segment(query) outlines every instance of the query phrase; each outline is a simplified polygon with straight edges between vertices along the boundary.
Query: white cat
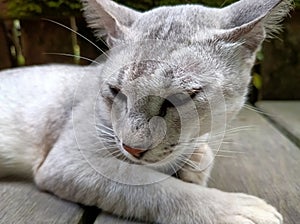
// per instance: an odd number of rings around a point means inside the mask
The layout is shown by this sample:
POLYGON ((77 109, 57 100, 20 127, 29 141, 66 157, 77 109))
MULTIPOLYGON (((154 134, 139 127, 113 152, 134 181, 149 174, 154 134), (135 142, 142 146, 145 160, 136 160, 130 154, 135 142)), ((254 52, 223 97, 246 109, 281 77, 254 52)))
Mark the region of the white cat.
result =
POLYGON ((0 176, 15 175, 32 176, 37 186, 62 198, 87 205, 95 205, 106 211, 120 216, 148 222, 166 223, 239 224, 251 223, 262 224, 282 224, 282 217, 274 208, 258 198, 244 194, 223 192, 205 187, 212 166, 213 158, 209 145, 215 134, 224 132, 227 123, 238 113, 244 102, 256 53, 264 39, 278 33, 278 24, 293 6, 291 0, 243 0, 221 9, 209 8, 198 5, 186 5, 170 7, 162 7, 141 13, 117 4, 109 0, 84 0, 86 18, 90 25, 97 31, 97 35, 106 36, 110 50, 91 66, 50 65, 14 69, 0 72, 0 176))

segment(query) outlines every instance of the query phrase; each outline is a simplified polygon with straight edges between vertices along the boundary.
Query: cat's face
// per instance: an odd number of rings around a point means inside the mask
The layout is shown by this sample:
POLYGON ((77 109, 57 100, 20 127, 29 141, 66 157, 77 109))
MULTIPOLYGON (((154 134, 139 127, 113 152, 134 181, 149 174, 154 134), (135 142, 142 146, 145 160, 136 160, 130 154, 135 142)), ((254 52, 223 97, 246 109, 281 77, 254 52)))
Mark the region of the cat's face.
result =
MULTIPOLYGON (((86 11, 92 27, 97 28, 97 24, 107 30, 108 42, 111 46, 106 62, 101 71, 102 77, 105 81, 101 84, 101 94, 105 111, 109 114, 114 136, 120 151, 133 162, 144 164, 152 164, 157 167, 175 161, 178 157, 188 155, 197 147, 197 138, 206 133, 214 134, 216 130, 222 129, 242 107, 250 78, 250 72, 255 60, 255 54, 266 35, 262 19, 255 11, 257 7, 249 9, 250 14, 242 18, 235 14, 243 12, 239 3, 221 10, 204 8, 200 6, 183 6, 159 8, 145 13, 140 13, 118 5, 108 0, 96 1, 90 0, 87 4, 86 11)), ((247 2, 244 7, 248 7, 247 2)))
POLYGON ((244 78, 237 78, 231 80, 236 74, 242 72, 235 66, 230 66, 229 62, 236 54, 233 46, 224 47, 221 43, 212 45, 211 41, 205 41, 196 44, 184 45, 179 43, 171 44, 166 41, 140 41, 137 48, 123 46, 117 50, 117 55, 110 54, 110 60, 121 65, 115 69, 109 63, 109 68, 115 71, 105 71, 105 81, 101 87, 101 92, 112 120, 113 130, 122 152, 133 161, 145 163, 156 163, 167 158, 176 159, 171 154, 175 151, 188 149, 193 150, 195 146, 193 139, 211 131, 213 125, 216 130, 216 125, 222 126, 237 112, 243 104, 249 80, 249 70, 244 78), (136 149, 140 149, 145 151, 142 156, 137 158, 133 156, 124 149, 123 145, 136 149), (220 58, 220 51, 227 51, 227 57, 220 58), (158 58, 155 52, 159 52, 158 58), (126 59, 122 58, 127 55, 126 59))
POLYGON ((193 43, 187 36, 188 45, 178 42, 171 43, 167 41, 144 41, 128 42, 111 50, 110 61, 104 76, 105 81, 101 87, 102 95, 108 108, 119 149, 129 158, 136 163, 160 165, 177 159, 179 153, 187 155, 197 147, 194 139, 210 131, 218 125, 222 128, 240 108, 243 104, 249 80, 249 71, 242 71, 242 64, 230 61, 239 54, 234 44, 226 46, 211 40, 205 40, 193 43), (126 151, 126 146, 144 151, 141 155, 135 156, 126 151))

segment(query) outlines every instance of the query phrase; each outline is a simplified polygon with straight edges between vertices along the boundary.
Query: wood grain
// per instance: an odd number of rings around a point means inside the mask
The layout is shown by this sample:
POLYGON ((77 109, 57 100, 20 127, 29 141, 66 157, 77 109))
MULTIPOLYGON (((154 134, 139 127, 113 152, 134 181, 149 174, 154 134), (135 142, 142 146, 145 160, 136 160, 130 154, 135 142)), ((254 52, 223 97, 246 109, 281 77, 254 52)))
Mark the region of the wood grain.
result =
POLYGON ((239 132, 234 136, 225 140, 230 142, 223 145, 223 150, 228 150, 235 151, 235 153, 218 152, 219 156, 224 155, 230 157, 216 157, 215 167, 213 170, 212 179, 209 186, 218 188, 225 191, 238 192, 243 192, 255 195, 264 199, 278 209, 284 215, 284 224, 296 224, 300 223, 300 150, 263 117, 256 113, 249 110, 243 110, 234 123, 235 127, 252 126, 251 130, 239 132))
POLYGON ((261 101, 256 104, 262 111, 266 113, 266 117, 267 116, 285 129, 293 135, 300 140, 300 101, 261 101))
MULTIPOLYGON (((299 224, 300 218, 300 150, 261 115, 249 110, 243 110, 231 126, 246 130, 238 131, 233 135, 227 135, 221 149, 217 154, 211 180, 208 186, 218 188, 225 191, 236 192, 242 192, 255 195, 264 199, 277 208, 284 215, 284 224, 299 224)), ((1 223, 61 223, 82 223, 83 210, 78 205, 63 201, 49 194, 38 191, 32 184, 25 182, 1 181, 0 188, 0 217, 1 223)), ((135 224, 139 223, 119 219, 106 213, 102 213, 97 218, 95 224, 124 224, 128 223, 135 224)))
POLYGON ((78 205, 61 200, 54 196, 40 191, 31 183, 23 181, 1 180, 0 189, 0 223, 26 224, 27 223, 68 224, 68 223, 73 224, 79 223, 83 214, 83 209, 78 205))
POLYGON ((300 100, 300 93, 299 89, 300 77, 300 8, 296 8, 295 10, 292 10, 290 16, 287 17, 284 23, 284 32, 281 32, 277 37, 264 42, 262 50, 264 56, 261 62, 259 71, 262 76, 262 87, 259 92, 259 99, 268 100, 300 100))
POLYGON ((0 19, 0 70, 2 69, 11 67, 12 65, 10 53, 10 46, 7 40, 6 36, 6 32, 5 25, 4 21, 1 21, 0 19))
POLYGON ((116 217, 106 213, 101 213, 103 214, 100 214, 97 218, 95 222, 95 224, 143 224, 140 222, 131 221, 120 219, 116 217))
MULTIPOLYGON (((239 131, 232 135, 228 134, 225 138, 221 149, 217 154, 215 161, 215 166, 208 186, 213 187, 226 191, 235 192, 242 192, 252 194, 262 198, 277 208, 283 215, 285 224, 300 224, 300 150, 263 117, 257 113, 244 109, 233 123, 232 128, 238 127, 245 130, 239 131)), ((117 223, 135 223, 117 219, 107 214, 100 214, 96 220, 96 224, 117 223)))
MULTIPOLYGON (((50 63, 74 63, 73 57, 55 55, 47 54, 48 53, 60 53, 73 54, 73 49, 71 35, 70 31, 54 23, 40 19, 25 19, 21 21, 22 34, 21 37, 22 50, 26 61, 26 65, 32 65, 50 63)), ((69 18, 64 18, 60 19, 55 19, 55 21, 69 27, 70 23, 69 18)))

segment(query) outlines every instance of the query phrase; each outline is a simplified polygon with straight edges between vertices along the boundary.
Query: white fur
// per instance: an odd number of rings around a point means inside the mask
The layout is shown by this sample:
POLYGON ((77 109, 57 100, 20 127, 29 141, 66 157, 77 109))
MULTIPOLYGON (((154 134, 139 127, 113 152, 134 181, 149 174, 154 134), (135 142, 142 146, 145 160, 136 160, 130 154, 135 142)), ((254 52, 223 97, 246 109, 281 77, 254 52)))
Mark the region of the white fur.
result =
POLYGON ((253 223, 258 224, 282 224, 282 217, 274 208, 258 198, 244 194, 230 193, 204 187, 211 170, 211 150, 198 139, 205 133, 214 134, 236 115, 244 103, 250 78, 250 72, 255 60, 255 54, 270 31, 276 31, 277 24, 290 10, 291 0, 242 0, 223 9, 214 9, 196 5, 163 7, 140 13, 107 0, 83 0, 86 10, 85 14, 90 25, 97 30, 105 29, 111 49, 107 58, 97 66, 81 67, 74 66, 52 65, 7 70, 0 73, 0 176, 15 174, 29 176, 33 174, 37 186, 67 200, 96 206, 115 215, 139 219, 143 221, 164 223, 231 224, 253 223), (122 150, 122 144, 144 150, 146 154, 138 160, 130 160, 122 150), (166 105, 166 97, 169 101, 175 97, 180 104, 175 108, 166 105), (178 171, 179 179, 166 175, 171 170, 178 171), (190 94, 193 100, 182 100, 184 94, 190 94), (157 132, 164 135, 163 139, 157 132))
POLYGON ((50 150, 46 144, 53 144, 60 133, 65 119, 69 119, 67 115, 71 109, 73 101, 73 95, 78 81, 87 73, 93 72, 94 67, 86 67, 86 68, 74 66, 53 65, 47 66, 39 66, 28 68, 22 68, 3 71, 0 74, 0 169, 0 176, 12 175, 18 174, 24 176, 31 176, 34 168, 39 165, 47 154, 47 150, 50 150), (47 135, 51 142, 47 143, 45 137, 47 135))

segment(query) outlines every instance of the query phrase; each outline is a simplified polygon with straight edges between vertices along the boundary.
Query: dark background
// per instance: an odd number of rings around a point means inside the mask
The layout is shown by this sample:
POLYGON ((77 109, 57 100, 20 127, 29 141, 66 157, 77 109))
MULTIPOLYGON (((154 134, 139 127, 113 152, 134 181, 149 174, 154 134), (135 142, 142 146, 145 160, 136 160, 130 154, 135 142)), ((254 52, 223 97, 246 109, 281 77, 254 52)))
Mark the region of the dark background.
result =
MULTIPOLYGON (((47 53, 61 53, 79 56, 94 59, 102 53, 93 46, 93 45, 69 30, 49 21, 43 20, 43 18, 49 18, 74 29, 95 43, 103 49, 105 49, 105 45, 94 37, 92 31, 88 28, 81 14, 81 5, 79 0, 42 0, 38 1, 30 0, 0 0, 0 69, 39 64, 52 63, 74 63, 83 65, 90 64, 89 61, 72 56, 54 55, 47 53)), ((253 83, 251 90, 250 101, 253 103, 258 100, 300 100, 300 94, 300 0, 297 0, 295 9, 285 21, 283 32, 275 39, 269 40, 264 43, 263 48, 257 58, 257 63, 253 71, 253 83)), ((141 11, 147 10, 162 5, 189 4, 199 3, 211 6, 221 7, 235 1, 229 0, 140 0, 118 0, 117 2, 131 7, 141 11)))

